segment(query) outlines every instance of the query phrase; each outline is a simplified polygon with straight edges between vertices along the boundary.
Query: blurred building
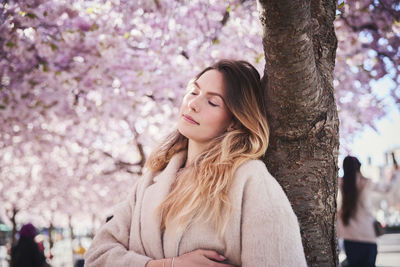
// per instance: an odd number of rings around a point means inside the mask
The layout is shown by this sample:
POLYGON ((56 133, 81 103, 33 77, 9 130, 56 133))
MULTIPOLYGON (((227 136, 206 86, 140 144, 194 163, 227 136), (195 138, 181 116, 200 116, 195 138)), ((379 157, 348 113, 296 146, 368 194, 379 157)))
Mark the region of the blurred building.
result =
POLYGON ((396 170, 393 158, 399 163, 400 159, 400 146, 398 146, 386 151, 384 157, 384 164, 379 166, 373 163, 370 157, 366 160, 368 161, 362 165, 361 170, 364 176, 370 178, 375 184, 375 189, 371 196, 371 203, 373 207, 373 211, 378 220, 390 226, 400 226, 400 169, 396 170))

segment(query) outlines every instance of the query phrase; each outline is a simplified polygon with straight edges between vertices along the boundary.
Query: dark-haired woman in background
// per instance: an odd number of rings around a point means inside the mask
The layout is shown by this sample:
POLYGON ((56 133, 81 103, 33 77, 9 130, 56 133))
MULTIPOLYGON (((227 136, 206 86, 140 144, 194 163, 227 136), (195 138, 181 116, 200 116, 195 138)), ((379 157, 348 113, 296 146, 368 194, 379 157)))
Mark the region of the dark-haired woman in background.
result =
POLYGON ((50 266, 46 263, 46 259, 44 255, 40 250, 38 245, 34 239, 37 234, 36 228, 30 223, 29 223, 22 226, 19 232, 20 237, 18 241, 17 245, 12 248, 11 256, 11 260, 10 267, 39 267, 50 266))
POLYGON ((340 179, 339 184, 340 192, 342 196, 342 203, 339 210, 338 229, 338 237, 344 239, 344 247, 349 267, 358 266, 366 267, 375 266, 377 251, 377 239, 373 225, 374 218, 371 212, 371 207, 369 203, 369 192, 373 184, 370 179, 365 178, 360 171, 361 163, 356 157, 348 156, 343 160, 343 170, 344 172, 343 179, 340 179))

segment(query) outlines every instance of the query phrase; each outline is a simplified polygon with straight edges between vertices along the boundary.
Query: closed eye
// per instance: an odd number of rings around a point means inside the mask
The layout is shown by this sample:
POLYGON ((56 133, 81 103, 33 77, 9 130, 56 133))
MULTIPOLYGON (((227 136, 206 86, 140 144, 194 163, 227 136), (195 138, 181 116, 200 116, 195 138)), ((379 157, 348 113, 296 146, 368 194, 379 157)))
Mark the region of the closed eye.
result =
POLYGON ((208 101, 209 104, 214 107, 217 107, 218 105, 210 101, 208 101))

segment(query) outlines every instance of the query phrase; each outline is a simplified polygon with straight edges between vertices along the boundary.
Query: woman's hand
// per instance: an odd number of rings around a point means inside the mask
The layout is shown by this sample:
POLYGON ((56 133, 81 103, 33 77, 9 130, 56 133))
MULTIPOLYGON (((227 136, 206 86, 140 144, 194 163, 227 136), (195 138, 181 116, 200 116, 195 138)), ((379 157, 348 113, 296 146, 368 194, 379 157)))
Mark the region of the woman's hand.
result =
POLYGON ((207 250, 199 249, 194 251, 187 253, 175 258, 174 263, 174 267, 185 267, 189 266, 194 267, 202 267, 206 266, 215 267, 233 267, 235 266, 230 264, 220 263, 227 258, 217 253, 218 252, 211 250, 207 250))

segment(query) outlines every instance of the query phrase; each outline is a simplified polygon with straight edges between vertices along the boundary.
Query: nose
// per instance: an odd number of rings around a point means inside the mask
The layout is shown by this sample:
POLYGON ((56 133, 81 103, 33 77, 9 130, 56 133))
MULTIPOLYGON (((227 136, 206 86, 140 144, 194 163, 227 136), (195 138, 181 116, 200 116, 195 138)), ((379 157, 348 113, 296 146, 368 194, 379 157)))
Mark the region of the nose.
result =
POLYGON ((194 112, 198 112, 199 110, 199 104, 197 100, 198 99, 196 96, 195 98, 191 99, 188 104, 189 108, 193 110, 194 112))

